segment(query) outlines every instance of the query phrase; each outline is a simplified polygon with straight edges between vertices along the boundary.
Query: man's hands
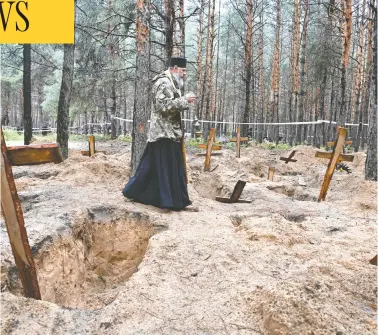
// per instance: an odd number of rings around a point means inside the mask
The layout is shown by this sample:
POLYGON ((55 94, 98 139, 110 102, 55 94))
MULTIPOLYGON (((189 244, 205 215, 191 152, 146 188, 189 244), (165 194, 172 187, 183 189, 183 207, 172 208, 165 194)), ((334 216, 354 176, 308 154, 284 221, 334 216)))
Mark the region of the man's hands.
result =
POLYGON ((185 97, 187 101, 189 104, 194 102, 196 98, 195 94, 191 92, 190 92, 186 94, 185 97))

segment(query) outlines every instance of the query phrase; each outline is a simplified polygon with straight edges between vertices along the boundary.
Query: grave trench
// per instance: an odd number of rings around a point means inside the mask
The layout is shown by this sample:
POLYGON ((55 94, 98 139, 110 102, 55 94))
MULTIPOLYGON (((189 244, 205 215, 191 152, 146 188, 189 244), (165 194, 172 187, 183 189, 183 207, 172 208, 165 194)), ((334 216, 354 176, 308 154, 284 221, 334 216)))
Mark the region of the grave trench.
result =
POLYGON ((300 201, 308 201, 312 202, 317 201, 316 193, 314 193, 314 189, 306 189, 299 186, 288 185, 284 184, 278 184, 274 185, 270 185, 266 187, 269 190, 279 194, 282 194, 290 198, 300 201))
MULTIPOLYGON (((71 235, 61 236, 34 256, 35 263, 42 300, 51 302, 65 307, 87 309, 100 309, 114 301, 117 296, 119 289, 137 270, 145 255, 149 240, 159 230, 152 225, 147 217, 138 218, 128 217, 97 221, 86 218, 81 222, 77 222, 73 226, 71 235)), ((21 286, 14 283, 12 293, 22 295, 21 286)))

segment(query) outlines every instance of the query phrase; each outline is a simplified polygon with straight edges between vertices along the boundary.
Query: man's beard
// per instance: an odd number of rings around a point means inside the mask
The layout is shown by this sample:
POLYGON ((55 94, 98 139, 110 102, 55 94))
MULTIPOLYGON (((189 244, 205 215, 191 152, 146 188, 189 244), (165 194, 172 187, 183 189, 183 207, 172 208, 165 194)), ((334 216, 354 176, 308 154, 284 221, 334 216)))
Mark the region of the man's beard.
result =
POLYGON ((177 73, 174 73, 172 74, 176 81, 179 86, 178 88, 180 89, 183 88, 184 84, 184 81, 182 77, 177 73))

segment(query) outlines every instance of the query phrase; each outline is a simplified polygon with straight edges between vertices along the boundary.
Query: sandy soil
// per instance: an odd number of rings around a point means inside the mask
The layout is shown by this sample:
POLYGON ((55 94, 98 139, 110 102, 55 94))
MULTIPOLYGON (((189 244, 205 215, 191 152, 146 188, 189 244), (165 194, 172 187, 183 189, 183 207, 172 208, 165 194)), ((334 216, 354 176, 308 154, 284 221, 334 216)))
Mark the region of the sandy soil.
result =
POLYGON ((377 183, 364 180, 365 153, 355 153, 355 160, 348 164, 353 173, 335 171, 325 203, 317 201, 328 160, 315 158, 315 148, 296 146, 295 163, 286 164, 278 158, 288 156, 291 150, 269 150, 256 147, 242 148, 241 158, 237 159, 232 149, 223 150, 222 155, 212 157, 211 172, 203 173, 204 157, 195 156, 196 150, 188 149, 189 194, 199 212, 164 212, 156 208, 132 202, 122 196, 121 191, 129 177, 130 144, 113 141, 96 143, 96 149, 105 150, 106 154, 99 153, 93 158, 83 156, 78 152, 88 148, 86 143, 70 143, 70 157, 64 163, 12 168, 24 212, 25 222, 37 269, 43 301, 23 298, 4 223, 1 221, 1 334, 270 334, 274 335, 333 334, 377 334, 376 267, 368 262, 376 253, 377 183), (248 181, 240 198, 249 199, 251 203, 224 204, 214 200, 216 196, 229 197, 238 179, 248 181), (274 181, 267 180, 268 167, 275 167, 274 181))

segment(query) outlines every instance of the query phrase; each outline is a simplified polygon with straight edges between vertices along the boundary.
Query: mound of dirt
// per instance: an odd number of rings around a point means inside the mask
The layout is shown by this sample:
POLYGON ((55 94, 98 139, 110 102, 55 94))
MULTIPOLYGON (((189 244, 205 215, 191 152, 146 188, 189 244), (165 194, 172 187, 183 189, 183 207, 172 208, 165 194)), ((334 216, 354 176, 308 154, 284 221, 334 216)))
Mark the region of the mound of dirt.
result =
POLYGON ((204 156, 196 156, 197 149, 188 149, 189 195, 199 212, 167 212, 125 199, 120 192, 129 178, 130 144, 112 141, 95 144, 98 150, 105 150, 106 154, 98 153, 92 158, 81 155, 78 150, 87 150, 87 143, 72 143, 69 158, 60 164, 13 168, 24 213, 25 223, 36 264, 43 302, 23 298, 4 223, 0 224, 1 240, 2 312, 1 331, 7 334, 77 334, 82 333, 105 334, 270 334, 281 335, 298 334, 376 334, 376 267, 368 262, 376 253, 377 183, 364 180, 365 153, 355 153, 354 162, 348 163, 353 173, 335 171, 325 202, 317 202, 328 161, 314 157, 317 149, 298 145, 294 157, 297 161, 286 164, 279 157, 288 157, 292 150, 270 150, 254 146, 241 148, 241 158, 236 158, 234 149, 223 149, 221 155, 211 157, 211 172, 203 172, 204 156), (241 197, 252 202, 227 204, 215 201, 216 196, 229 197, 239 179, 247 182, 241 197), (275 168, 273 182, 267 179, 269 166, 275 168))

